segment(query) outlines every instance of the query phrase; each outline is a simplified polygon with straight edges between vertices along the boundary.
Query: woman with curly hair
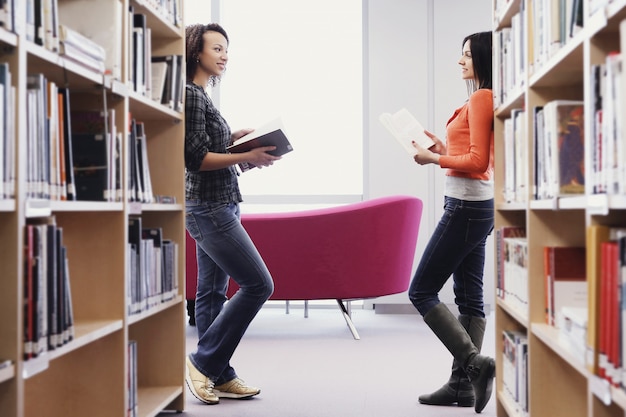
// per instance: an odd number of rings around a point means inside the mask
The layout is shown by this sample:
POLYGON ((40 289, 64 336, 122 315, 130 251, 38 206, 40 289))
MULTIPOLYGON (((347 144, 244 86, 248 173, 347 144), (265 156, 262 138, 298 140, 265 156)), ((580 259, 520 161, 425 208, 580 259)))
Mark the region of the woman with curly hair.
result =
POLYGON ((269 166, 281 158, 269 154, 275 147, 260 147, 244 153, 231 154, 225 149, 235 140, 251 132, 248 128, 233 133, 205 90, 219 82, 228 62, 228 36, 220 25, 212 23, 186 26, 186 86, 185 109, 185 165, 186 229, 196 242, 198 273, 195 314, 198 337, 197 350, 186 358, 186 382, 193 395, 206 404, 217 404, 221 398, 248 398, 259 394, 260 389, 248 385, 238 377, 230 361, 247 328, 262 306, 273 292, 274 286, 272 278, 263 260, 241 223, 239 205, 242 199, 238 184, 236 165, 247 162, 259 167, 269 166), (241 288, 228 302, 226 296, 230 276, 241 288))

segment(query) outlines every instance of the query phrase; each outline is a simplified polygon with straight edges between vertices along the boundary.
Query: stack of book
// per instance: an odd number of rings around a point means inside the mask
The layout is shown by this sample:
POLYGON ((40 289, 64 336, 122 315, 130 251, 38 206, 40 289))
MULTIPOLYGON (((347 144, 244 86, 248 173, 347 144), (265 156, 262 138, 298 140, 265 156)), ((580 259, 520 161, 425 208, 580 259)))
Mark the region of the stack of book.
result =
POLYGON ((102 46, 76 31, 65 25, 59 25, 60 39, 60 54, 71 60, 99 73, 105 73, 106 50, 102 46))

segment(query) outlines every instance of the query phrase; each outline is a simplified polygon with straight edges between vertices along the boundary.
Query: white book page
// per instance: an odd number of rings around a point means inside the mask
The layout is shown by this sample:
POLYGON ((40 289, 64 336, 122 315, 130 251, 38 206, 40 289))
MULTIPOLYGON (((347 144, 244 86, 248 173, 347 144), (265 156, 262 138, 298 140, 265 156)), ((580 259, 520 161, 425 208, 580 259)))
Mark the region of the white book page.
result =
POLYGON ((434 141, 425 134, 424 128, 421 124, 406 108, 403 108, 394 114, 384 113, 379 116, 380 121, 407 152, 412 156, 416 154, 416 150, 412 144, 414 140, 417 144, 426 149, 434 145, 434 141))
POLYGON ((248 141, 271 132, 278 130, 284 131, 282 120, 280 117, 278 117, 258 127, 250 133, 240 138, 234 142, 232 146, 243 142, 248 141))

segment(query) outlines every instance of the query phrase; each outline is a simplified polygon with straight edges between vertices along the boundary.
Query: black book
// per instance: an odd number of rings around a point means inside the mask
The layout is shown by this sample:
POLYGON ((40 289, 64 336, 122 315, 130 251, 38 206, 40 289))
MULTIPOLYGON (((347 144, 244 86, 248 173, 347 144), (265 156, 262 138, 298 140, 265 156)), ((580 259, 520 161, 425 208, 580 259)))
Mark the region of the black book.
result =
POLYGON ((59 88, 59 93, 62 97, 63 127, 64 153, 64 157, 66 172, 66 188, 67 200, 76 200, 75 178, 73 169, 74 165, 73 161, 72 140, 72 129, 70 113, 71 109, 70 104, 70 94, 68 88, 59 88))
MULTIPOLYGON (((243 153, 259 147, 270 146, 275 146, 277 148, 267 153, 277 156, 281 156, 293 150, 292 146, 284 131, 280 119, 276 119, 271 122, 240 138, 226 149, 231 153, 243 153)), ((239 163, 242 173, 256 167, 254 164, 248 163, 239 163)))
POLYGON ((74 172, 77 200, 86 201, 106 201, 106 193, 108 189, 107 141, 104 134, 86 133, 74 133, 72 140, 73 140, 74 172))
POLYGON ((81 110, 71 112, 73 167, 76 192, 76 199, 83 201, 107 201, 109 196, 109 159, 110 139, 108 114, 98 110, 81 110))

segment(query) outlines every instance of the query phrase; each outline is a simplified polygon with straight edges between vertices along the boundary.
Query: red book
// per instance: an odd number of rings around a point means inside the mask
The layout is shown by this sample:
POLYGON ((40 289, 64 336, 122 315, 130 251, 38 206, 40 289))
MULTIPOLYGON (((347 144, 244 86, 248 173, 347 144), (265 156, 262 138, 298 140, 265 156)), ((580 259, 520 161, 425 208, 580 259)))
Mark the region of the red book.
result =
POLYGON ((610 320, 611 326, 609 332, 610 343, 608 360, 611 373, 609 379, 614 386, 620 386, 621 376, 620 343, 621 334, 620 327, 620 318, 621 312, 620 297, 620 282, 618 262, 619 256, 619 250, 617 241, 610 241, 608 244, 608 264, 607 266, 609 278, 610 292, 610 320))
POLYGON ((614 281, 612 277, 610 265, 611 261, 611 247, 614 242, 606 241, 601 243, 601 295, 600 300, 599 343, 598 372, 599 376, 611 381, 612 380, 611 359, 612 356, 610 347, 612 342, 611 335, 613 327, 613 321, 616 315, 612 314, 614 292, 612 289, 614 281))
POLYGON ((586 278, 586 247, 546 246, 544 250, 544 275, 545 289, 546 323, 558 327, 556 318, 563 306, 578 307, 588 307, 588 292, 586 278))

